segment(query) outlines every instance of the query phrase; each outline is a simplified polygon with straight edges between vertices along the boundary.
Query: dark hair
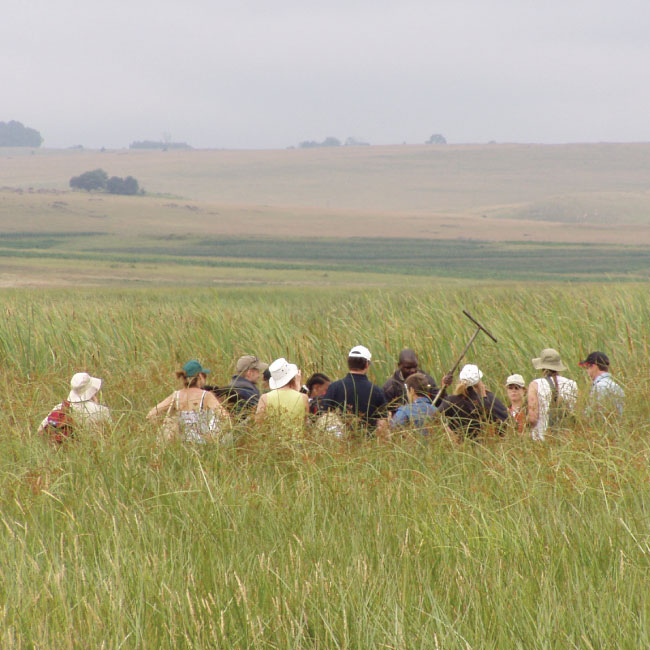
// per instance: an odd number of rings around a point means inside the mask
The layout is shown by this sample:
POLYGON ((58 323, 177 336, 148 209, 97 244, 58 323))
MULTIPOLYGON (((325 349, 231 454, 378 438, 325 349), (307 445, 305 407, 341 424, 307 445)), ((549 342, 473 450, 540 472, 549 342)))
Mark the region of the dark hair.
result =
POLYGON ((368 367, 370 362, 366 359, 362 357, 352 356, 353 357, 348 357, 347 361, 349 370, 364 370, 368 367))
POLYGON ((184 387, 187 388, 193 387, 197 384, 199 376, 204 373, 199 373, 189 378, 184 370, 180 370, 175 372, 177 379, 182 380, 184 387))
POLYGON ((317 385, 322 385, 331 381, 327 376, 321 373, 317 372, 317 373, 312 374, 306 382, 305 385, 309 392, 311 392, 312 388, 317 385))
POLYGON ((405 383, 408 389, 413 389, 417 395, 426 396, 430 396, 430 394, 432 387, 424 373, 416 372, 408 377, 405 381, 405 383))
POLYGON ((271 373, 269 369, 268 368, 264 370, 263 375, 263 380, 267 382, 269 381, 271 377, 271 373))

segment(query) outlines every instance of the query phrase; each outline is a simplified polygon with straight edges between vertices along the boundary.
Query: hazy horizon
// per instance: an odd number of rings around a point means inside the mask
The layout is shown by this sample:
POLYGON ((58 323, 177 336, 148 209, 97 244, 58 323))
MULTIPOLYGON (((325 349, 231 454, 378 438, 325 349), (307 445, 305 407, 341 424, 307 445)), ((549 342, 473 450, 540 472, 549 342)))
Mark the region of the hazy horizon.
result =
POLYGON ((42 132, 45 148, 126 148, 132 141, 172 139, 203 149, 284 149, 304 141, 351 137, 377 145, 422 144, 434 133, 441 133, 450 144, 650 142, 650 87, 643 81, 650 58, 650 18, 641 0, 624 0, 615 6, 600 0, 565 3, 553 0, 541 7, 531 0, 496 0, 488 5, 477 0, 454 4, 409 0, 403 1, 333 0, 325 5, 307 1, 279 0, 271 6, 257 0, 219 1, 198 0, 190 7, 176 0, 116 2, 108 9, 96 2, 8 0, 0 30, 0 121, 17 120, 42 132))

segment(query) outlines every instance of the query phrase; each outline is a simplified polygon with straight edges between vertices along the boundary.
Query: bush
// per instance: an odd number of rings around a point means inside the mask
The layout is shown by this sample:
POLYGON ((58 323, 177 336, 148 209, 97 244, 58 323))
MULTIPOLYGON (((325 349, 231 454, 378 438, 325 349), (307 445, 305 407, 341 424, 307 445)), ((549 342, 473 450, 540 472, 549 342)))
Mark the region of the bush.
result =
POLYGON ((134 195, 138 193, 139 189, 138 181, 133 176, 128 176, 125 178, 114 176, 109 179, 107 183, 106 189, 110 194, 130 195, 134 195))
POLYGON ((97 170, 88 171, 78 176, 71 178, 69 182, 70 187, 77 189, 82 189, 88 191, 105 189, 107 185, 108 177, 107 173, 101 169, 95 169, 97 170))

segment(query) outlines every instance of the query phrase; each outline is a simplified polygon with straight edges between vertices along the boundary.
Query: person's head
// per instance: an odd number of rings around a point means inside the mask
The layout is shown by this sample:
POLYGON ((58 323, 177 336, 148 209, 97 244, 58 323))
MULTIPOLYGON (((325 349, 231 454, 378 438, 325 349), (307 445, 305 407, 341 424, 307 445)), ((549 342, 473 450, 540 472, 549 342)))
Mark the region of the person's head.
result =
POLYGON ((425 374, 420 372, 416 372, 411 374, 406 378, 405 382, 410 400, 412 401, 418 397, 429 397, 431 392, 432 387, 429 382, 425 374))
POLYGON ((301 375, 297 365, 289 363, 285 358, 279 358, 272 362, 268 368, 271 375, 269 382, 269 387, 273 390, 279 389, 285 387, 300 390, 301 375))
POLYGON ((605 372, 609 372, 610 364, 608 356, 602 352, 596 351, 589 354, 584 361, 580 362, 579 365, 584 368, 589 376, 592 380, 605 372))
POLYGON ((509 400, 512 405, 521 405, 526 392, 526 384, 524 378, 519 374, 509 375, 506 381, 506 388, 509 400))
POLYGON ((271 376, 270 370, 267 367, 262 374, 262 380, 264 389, 267 390, 269 389, 269 383, 271 376))
POLYGON ((475 388, 481 382, 483 375, 482 371, 474 364, 466 364, 461 370, 459 374, 459 382, 456 387, 454 393, 457 395, 468 396, 472 396, 476 393, 475 388))
POLYGON ((555 375, 566 370, 567 368, 561 359, 559 352, 554 349, 548 348, 542 350, 539 357, 531 360, 535 369, 542 371, 544 375, 549 376, 555 375))
POLYGON ((267 369, 269 365, 261 361, 255 355, 246 355, 239 358, 236 364, 235 369, 236 375, 240 376, 254 384, 258 382, 262 372, 267 369))
POLYGON ((405 380, 410 376, 417 372, 418 372, 418 360, 415 352, 411 349, 404 349, 399 353, 398 364, 398 368, 405 380))
POLYGON ((90 376, 87 372, 83 372, 74 374, 70 382, 71 390, 66 401, 73 402, 78 402, 97 401, 97 395, 102 385, 102 379, 90 376))
POLYGON ((315 373, 310 376, 305 385, 308 391, 308 397, 313 399, 321 396, 325 394, 331 382, 327 376, 321 373, 315 373))
POLYGON ((185 388, 201 388, 205 385, 207 376, 211 372, 209 369, 203 368, 200 362, 196 360, 189 360, 182 368, 182 369, 176 372, 176 377, 181 380, 185 388))
POLYGON ((371 360, 372 355, 366 347, 359 345, 351 349, 348 355, 348 367, 351 372, 356 373, 363 374, 367 373, 371 360))

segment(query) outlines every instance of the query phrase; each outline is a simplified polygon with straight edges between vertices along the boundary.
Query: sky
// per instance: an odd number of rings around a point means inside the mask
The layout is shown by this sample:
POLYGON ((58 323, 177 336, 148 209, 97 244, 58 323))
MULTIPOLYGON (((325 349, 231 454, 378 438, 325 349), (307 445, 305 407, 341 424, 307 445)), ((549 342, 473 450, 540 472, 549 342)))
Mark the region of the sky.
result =
POLYGON ((17 120, 42 132, 45 147, 121 148, 136 140, 169 138, 200 148, 259 149, 292 147, 302 141, 352 137, 374 144, 422 143, 438 132, 451 143, 490 142, 650 142, 650 15, 646 0, 344 0, 112 0, 3 0, 0 24, 0 121, 17 120))

